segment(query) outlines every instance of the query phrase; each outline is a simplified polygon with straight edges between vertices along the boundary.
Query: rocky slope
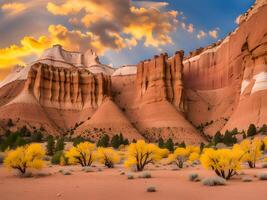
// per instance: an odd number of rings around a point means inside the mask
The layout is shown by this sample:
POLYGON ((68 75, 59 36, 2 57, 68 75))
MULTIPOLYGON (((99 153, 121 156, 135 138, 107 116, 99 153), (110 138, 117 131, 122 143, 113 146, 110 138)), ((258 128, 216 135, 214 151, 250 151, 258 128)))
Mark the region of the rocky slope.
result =
POLYGON ((156 141, 160 136, 165 139, 172 137, 176 142, 199 143, 206 140, 199 131, 203 129, 206 134, 214 135, 218 131, 230 130, 234 128, 245 131, 251 122, 259 126, 264 125, 267 115, 267 105, 265 101, 267 85, 267 28, 266 24, 267 14, 267 0, 257 0, 254 6, 245 14, 238 18, 239 27, 223 40, 205 48, 201 48, 191 53, 185 59, 181 50, 170 57, 166 54, 161 54, 149 60, 142 61, 136 66, 124 66, 117 69, 101 64, 96 54, 90 50, 84 53, 66 51, 61 46, 56 45, 49 49, 35 62, 22 69, 18 68, 0 84, 0 118, 2 124, 11 118, 17 127, 24 125, 31 127, 44 127, 49 134, 60 134, 81 135, 95 140, 105 133, 112 135, 120 133, 130 139, 144 138, 151 141, 156 141))

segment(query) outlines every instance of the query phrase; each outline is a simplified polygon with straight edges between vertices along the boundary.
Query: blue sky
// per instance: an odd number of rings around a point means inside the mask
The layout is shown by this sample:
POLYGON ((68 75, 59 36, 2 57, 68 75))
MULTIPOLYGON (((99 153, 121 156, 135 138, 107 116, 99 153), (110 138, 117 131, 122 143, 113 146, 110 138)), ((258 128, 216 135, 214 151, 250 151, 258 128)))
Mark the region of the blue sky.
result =
MULTIPOLYGON (((186 54, 195 49, 200 47, 204 47, 226 37, 229 33, 235 29, 237 25, 235 22, 236 18, 241 14, 245 13, 251 6, 254 2, 254 0, 165 0, 170 4, 164 9, 174 10, 182 12, 186 18, 185 20, 181 19, 181 15, 179 18, 180 24, 175 31, 171 34, 174 44, 163 46, 159 49, 149 47, 145 47, 141 44, 131 49, 132 50, 126 49, 118 52, 114 51, 109 51, 106 56, 101 58, 102 61, 108 63, 118 58, 118 62, 112 62, 116 65, 127 64, 127 63, 134 64, 142 60, 147 59, 162 51, 166 52, 170 55, 179 50, 184 50, 186 54), (196 36, 199 30, 203 30, 206 32, 218 28, 218 38, 206 37, 203 39, 199 40, 196 36), (182 21, 184 21, 188 24, 193 23, 195 30, 193 33, 189 33, 180 26, 182 21)), ((156 2, 163 2, 159 0, 156 2)))

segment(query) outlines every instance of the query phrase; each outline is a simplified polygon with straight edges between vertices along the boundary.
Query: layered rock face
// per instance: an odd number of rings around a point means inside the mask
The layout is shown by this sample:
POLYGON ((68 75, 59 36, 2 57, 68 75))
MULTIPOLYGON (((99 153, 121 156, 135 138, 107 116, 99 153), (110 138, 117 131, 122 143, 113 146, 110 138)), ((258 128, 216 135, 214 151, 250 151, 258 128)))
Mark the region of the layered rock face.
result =
POLYGON ((165 101, 166 100, 176 106, 179 111, 185 111, 186 109, 183 91, 184 93, 182 76, 183 66, 182 62, 183 58, 183 52, 177 52, 173 57, 169 58, 167 54, 163 54, 156 56, 152 60, 140 62, 138 65, 137 70, 136 85, 137 83, 137 98, 141 103, 145 103, 147 104, 155 102, 165 101))
POLYGON ((38 63, 32 66, 29 72, 28 78, 25 85, 25 89, 29 90, 34 96, 40 104, 46 107, 50 107, 54 108, 65 109, 81 110, 85 108, 96 108, 100 106, 105 98, 110 95, 111 80, 109 76, 101 74, 95 74, 95 75, 84 69, 78 69, 74 68, 70 69, 55 67, 38 63))
POLYGON ((264 110, 265 106, 259 102, 261 98, 257 98, 257 103, 249 101, 259 92, 266 90, 265 82, 266 62, 266 38, 267 28, 266 24, 267 12, 266 0, 256 1, 254 6, 245 14, 239 17, 240 25, 237 29, 222 41, 203 49, 191 53, 189 57, 184 60, 184 76, 186 91, 188 97, 189 111, 187 114, 188 118, 196 125, 213 122, 210 129, 208 127, 207 132, 214 133, 219 130, 225 131, 227 129, 237 128, 246 130, 250 123, 254 123, 258 126, 262 125, 265 118, 264 110))

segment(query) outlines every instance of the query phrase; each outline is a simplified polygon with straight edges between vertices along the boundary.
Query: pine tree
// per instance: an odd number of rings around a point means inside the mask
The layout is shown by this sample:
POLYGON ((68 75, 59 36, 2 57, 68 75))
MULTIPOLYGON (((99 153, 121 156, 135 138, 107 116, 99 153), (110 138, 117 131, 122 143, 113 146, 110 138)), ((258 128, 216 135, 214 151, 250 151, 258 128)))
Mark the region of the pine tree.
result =
POLYGON ((160 148, 164 148, 164 144, 165 146, 164 141, 160 136, 158 143, 158 145, 160 148))
POLYGON ((49 135, 47 139, 47 143, 46 147, 47 151, 47 155, 53 156, 52 155, 54 154, 55 150, 55 141, 53 136, 49 135))
POLYGON ((218 145, 217 144, 222 142, 222 136, 220 132, 219 131, 217 132, 216 133, 213 139, 213 141, 214 145, 218 145))
POLYGON ((98 147, 108 147, 109 145, 109 136, 106 134, 100 138, 97 144, 98 147))
POLYGON ((170 138, 166 141, 165 145, 165 149, 166 148, 171 152, 175 151, 174 150, 174 144, 172 139, 170 138))
POLYGON ((120 142, 120 138, 119 135, 114 135, 111 140, 111 146, 116 149, 118 149, 121 144, 120 142))
POLYGON ((64 138, 62 137, 58 139, 56 145, 55 151, 57 152, 58 151, 63 151, 65 146, 64 138))
POLYGON ((256 127, 254 124, 250 124, 248 129, 247 132, 247 136, 250 137, 254 136, 256 133, 257 132, 256 127))

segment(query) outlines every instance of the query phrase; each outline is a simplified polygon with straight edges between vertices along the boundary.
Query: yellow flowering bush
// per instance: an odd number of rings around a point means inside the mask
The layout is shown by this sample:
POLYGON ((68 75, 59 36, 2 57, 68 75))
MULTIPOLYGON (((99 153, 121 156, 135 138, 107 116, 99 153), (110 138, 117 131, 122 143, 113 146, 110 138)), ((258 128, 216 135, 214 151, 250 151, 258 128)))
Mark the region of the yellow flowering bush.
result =
POLYGON ((117 151, 116 151, 111 148, 103 148, 101 147, 97 149, 97 158, 99 162, 103 164, 109 168, 113 168, 114 166, 114 164, 118 163, 120 161, 120 157, 117 151))
POLYGON ((262 141, 258 138, 254 138, 253 140, 249 140, 249 139, 244 140, 239 144, 234 145, 233 149, 235 149, 240 150, 244 152, 244 156, 243 154, 242 159, 243 162, 247 162, 250 168, 254 168, 256 167, 256 163, 262 155, 261 147, 262 145, 262 141))
POLYGON ((159 160, 166 154, 166 150, 162 149, 160 149, 157 145, 153 144, 149 144, 142 140, 140 140, 135 143, 130 144, 128 148, 127 155, 127 159, 124 164, 126 168, 129 168, 135 166, 138 172, 139 171, 143 171, 144 168, 147 164, 152 163, 159 160))
POLYGON ((244 152, 238 149, 221 149, 217 150, 210 148, 206 148, 208 149, 204 149, 204 153, 201 155, 200 160, 203 167, 207 169, 211 169, 219 176, 225 179, 229 179, 236 174, 237 171, 241 169, 241 160, 244 153, 244 152))
POLYGON ((88 142, 84 142, 79 144, 75 147, 72 147, 65 155, 67 159, 68 157, 68 163, 71 164, 79 164, 84 167, 87 166, 91 166, 91 165, 96 159, 95 145, 92 143, 88 142))
POLYGON ((8 168, 15 169, 19 170, 22 174, 26 174, 25 173, 28 168, 39 169, 43 168, 44 164, 44 163, 43 159, 45 155, 45 151, 40 144, 31 144, 25 146, 19 147, 14 150, 8 151, 7 154, 6 158, 4 160, 4 166, 8 168))
POLYGON ((172 162, 176 164, 179 168, 183 168, 184 164, 187 160, 190 160, 192 162, 199 159, 200 148, 195 146, 188 146, 184 148, 180 147, 176 148, 172 155, 171 153, 168 158, 169 162, 172 162))

